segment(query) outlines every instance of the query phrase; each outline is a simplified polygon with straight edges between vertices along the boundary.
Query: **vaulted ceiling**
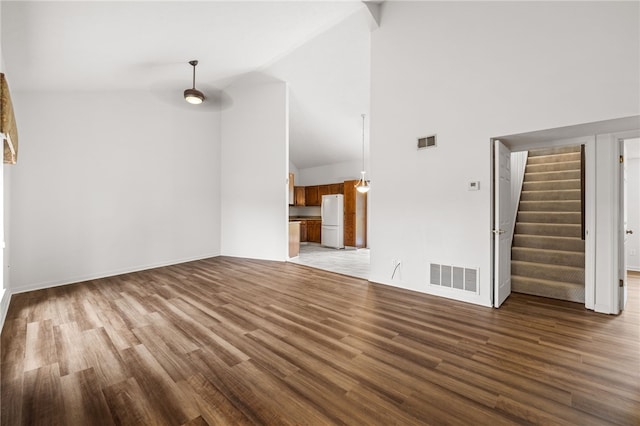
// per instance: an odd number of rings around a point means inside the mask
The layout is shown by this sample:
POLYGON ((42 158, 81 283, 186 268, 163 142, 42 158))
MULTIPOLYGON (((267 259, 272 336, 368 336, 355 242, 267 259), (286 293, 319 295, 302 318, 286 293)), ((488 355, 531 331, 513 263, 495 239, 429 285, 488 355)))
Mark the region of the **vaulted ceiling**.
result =
POLYGON ((10 75, 12 91, 52 91, 144 90, 154 92, 161 101, 176 102, 177 107, 189 107, 181 99, 181 92, 191 84, 190 59, 198 59, 196 86, 207 94, 223 88, 245 73, 259 71, 289 82, 291 97, 291 160, 300 168, 358 159, 360 150, 360 114, 369 112, 369 31, 364 15, 367 9, 360 1, 276 2, 184 2, 180 1, 138 2, 98 2, 94 1, 60 2, 2 1, 2 50, 6 72, 10 75))

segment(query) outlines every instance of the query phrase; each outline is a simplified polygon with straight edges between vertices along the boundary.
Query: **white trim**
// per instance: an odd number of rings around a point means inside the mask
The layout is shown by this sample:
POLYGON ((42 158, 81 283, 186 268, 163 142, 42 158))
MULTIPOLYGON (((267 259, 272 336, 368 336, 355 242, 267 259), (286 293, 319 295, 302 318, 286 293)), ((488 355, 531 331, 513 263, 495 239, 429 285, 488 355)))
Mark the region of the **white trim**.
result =
MULTIPOLYGON (((622 312, 624 308, 623 294, 627 289, 627 285, 626 250, 624 235, 623 223, 624 213, 624 198, 623 165, 618 163, 614 182, 616 187, 614 189, 616 198, 614 206, 615 210, 614 216, 615 220, 613 231, 612 233, 614 253, 615 255, 614 260, 617 266, 614 270, 615 273, 613 307, 616 313, 622 312), (624 288, 621 288, 618 284, 620 280, 624 280, 624 288)), ((640 129, 636 130, 616 133, 612 134, 614 144, 617 158, 624 155, 624 139, 634 139, 640 137, 640 129)))
POLYGON ((2 331, 8 310, 12 293, 7 289, 0 289, 0 332, 2 331))
MULTIPOLYGON (((417 289, 401 281, 392 281, 388 279, 380 277, 370 277, 368 281, 373 283, 385 285, 402 289, 446 298, 452 300, 469 303, 486 307, 491 308, 492 306, 491 298, 484 295, 477 294, 472 292, 466 292, 455 289, 430 285, 426 282, 421 284, 425 286, 425 290, 417 289)), ((478 275, 478 289, 480 289, 480 275, 478 275)), ((478 268, 478 274, 481 272, 478 268)))
POLYGON ((566 139, 548 140, 542 140, 528 143, 520 145, 507 142, 502 142, 513 151, 511 152, 529 151, 538 149, 551 148, 555 148, 567 146, 581 145, 585 143, 585 140, 594 136, 583 136, 579 137, 575 137, 566 139))
POLYGON ((595 282, 596 246, 595 241, 596 219, 596 176, 597 172, 596 165, 596 154, 595 137, 591 137, 585 144, 585 247, 585 307, 591 310, 595 310, 595 282))
POLYGON ((221 256, 219 254, 213 254, 209 255, 198 256, 191 258, 185 258, 171 261, 145 265, 143 266, 127 268, 115 270, 89 275, 73 277, 61 280, 55 280, 46 282, 30 284, 19 288, 13 288, 13 294, 15 294, 44 289, 78 283, 110 277, 129 273, 133 273, 162 267, 171 266, 194 261, 212 258, 221 256))

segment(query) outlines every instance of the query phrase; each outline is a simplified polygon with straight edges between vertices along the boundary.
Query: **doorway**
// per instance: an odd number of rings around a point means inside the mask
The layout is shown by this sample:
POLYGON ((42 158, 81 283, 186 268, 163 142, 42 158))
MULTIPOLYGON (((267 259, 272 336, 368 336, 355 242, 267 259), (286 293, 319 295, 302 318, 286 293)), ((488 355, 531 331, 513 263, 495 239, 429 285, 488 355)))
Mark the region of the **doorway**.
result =
MULTIPOLYGON (((492 168, 494 177, 499 175, 498 164, 493 157, 495 151, 493 145, 498 139, 512 151, 527 151, 542 147, 556 147, 573 144, 585 146, 586 172, 584 179, 586 187, 585 216, 585 307, 597 312, 613 314, 619 313, 622 300, 619 283, 626 283, 620 264, 623 251, 622 242, 622 220, 620 216, 623 211, 621 187, 619 178, 618 157, 622 154, 617 142, 622 139, 640 138, 640 116, 624 118, 492 138, 492 168)), ((499 293, 499 283, 504 282, 506 278, 500 276, 501 271, 511 270, 501 266, 504 256, 499 256, 498 239, 501 229, 497 221, 499 216, 497 200, 503 198, 495 178, 492 187, 492 228, 495 234, 492 240, 493 261, 492 282, 494 283, 493 304, 496 308, 505 295, 499 293)))

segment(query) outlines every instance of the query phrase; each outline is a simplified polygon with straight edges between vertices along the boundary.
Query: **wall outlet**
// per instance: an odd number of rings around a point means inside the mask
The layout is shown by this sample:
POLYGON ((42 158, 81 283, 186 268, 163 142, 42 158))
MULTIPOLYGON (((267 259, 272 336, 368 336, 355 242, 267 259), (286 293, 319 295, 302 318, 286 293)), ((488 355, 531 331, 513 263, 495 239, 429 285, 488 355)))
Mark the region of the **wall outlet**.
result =
POLYGON ((401 264, 401 260, 399 259, 393 259, 392 261, 392 265, 394 268, 398 265, 401 264))

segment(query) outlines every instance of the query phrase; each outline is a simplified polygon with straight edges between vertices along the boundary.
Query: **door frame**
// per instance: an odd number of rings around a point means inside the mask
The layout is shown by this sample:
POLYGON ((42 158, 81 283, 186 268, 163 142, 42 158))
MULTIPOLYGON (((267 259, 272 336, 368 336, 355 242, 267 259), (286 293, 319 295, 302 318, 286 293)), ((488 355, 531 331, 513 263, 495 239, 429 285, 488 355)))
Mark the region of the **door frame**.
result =
MULTIPOLYGON (((491 138, 491 165, 492 171, 491 200, 491 231, 494 229, 495 219, 495 202, 496 198, 495 175, 496 171, 495 156, 495 140, 501 140, 513 153, 537 149, 577 145, 585 145, 585 160, 586 174, 585 191, 586 195, 585 206, 585 226, 586 230, 585 241, 585 307, 594 311, 595 301, 595 258, 596 254, 595 243, 595 209, 596 203, 595 196, 596 164, 595 145, 596 139, 594 135, 562 139, 542 139, 531 141, 527 143, 510 144, 502 138, 491 138)), ((491 275, 492 289, 491 299, 492 306, 496 307, 496 299, 495 288, 497 275, 495 269, 497 261, 495 239, 492 232, 491 233, 492 267, 491 275)))
MULTIPOLYGON (((622 286, 618 285, 613 285, 613 307, 618 311, 612 313, 621 313, 624 309, 624 299, 623 295, 627 290, 626 252, 624 222, 625 207, 624 180, 623 174, 625 163, 620 163, 619 164, 616 172, 614 193, 616 197, 616 210, 614 216, 615 224, 614 229, 618 231, 613 235, 617 258, 616 273, 614 284, 618 283, 622 280, 622 286)), ((640 138, 640 130, 625 132, 611 134, 617 159, 624 155, 624 140, 640 138)), ((624 158, 625 162, 628 160, 624 158)))

